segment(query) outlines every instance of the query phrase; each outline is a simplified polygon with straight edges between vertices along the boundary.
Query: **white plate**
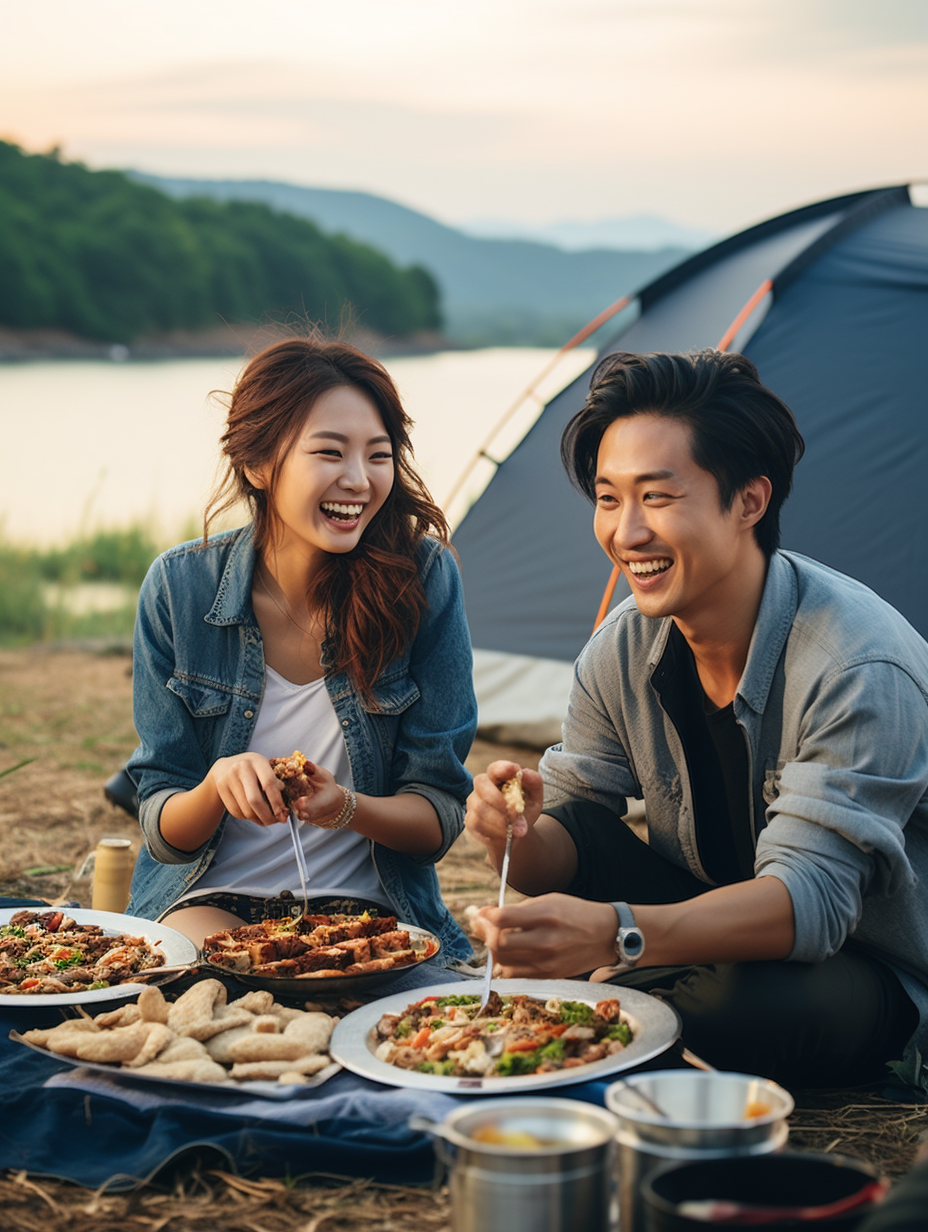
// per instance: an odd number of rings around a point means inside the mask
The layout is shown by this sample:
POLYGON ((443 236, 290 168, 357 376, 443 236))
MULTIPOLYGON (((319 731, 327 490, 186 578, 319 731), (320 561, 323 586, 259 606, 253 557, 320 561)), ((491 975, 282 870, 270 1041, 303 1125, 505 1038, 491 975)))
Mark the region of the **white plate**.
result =
POLYGON ((348 1070, 389 1085, 452 1093, 494 1095, 515 1092, 527 1092, 595 1080, 638 1065, 665 1051, 680 1035, 680 1021, 675 1009, 647 993, 617 986, 580 981, 508 980, 493 980, 493 989, 502 996, 527 995, 544 1000, 552 996, 594 1005, 601 1000, 616 997, 621 1001, 623 1019, 629 1022, 635 1037, 627 1048, 601 1060, 578 1067, 549 1073, 512 1076, 445 1076, 404 1070, 375 1058, 375 1027, 384 1013, 402 1013, 409 1005, 431 996, 468 995, 473 986, 468 982, 457 982, 409 991, 376 1001, 350 1013, 336 1025, 330 1043, 330 1055, 348 1070))
POLYGON ((56 1062, 101 1073, 119 1081, 139 1082, 146 1086, 152 1084, 174 1088, 191 1088, 200 1093, 217 1091, 221 1093, 242 1096, 258 1096, 279 1100, 287 1099, 303 1091, 319 1086, 341 1071, 341 1065, 334 1061, 316 1074, 308 1076, 304 1084, 284 1084, 268 1081, 253 1081, 243 1082, 231 1080, 219 1083, 199 1083, 144 1074, 131 1068, 112 1063, 92 1062, 59 1054, 25 1040, 19 1033, 14 1030, 9 1033, 8 1038, 56 1062))
MULTIPOLYGON (((96 924, 108 935, 126 934, 146 937, 165 957, 165 965, 178 965, 197 962, 198 949, 189 938, 175 930, 153 921, 111 912, 77 908, 18 907, 0 909, 0 925, 7 924, 14 915, 25 910, 48 914, 60 910, 79 924, 96 924)), ((159 981, 149 979, 138 983, 125 982, 108 988, 68 993, 26 994, 0 994, 0 1006, 57 1006, 76 1005, 125 999, 136 995, 146 984, 159 981)))

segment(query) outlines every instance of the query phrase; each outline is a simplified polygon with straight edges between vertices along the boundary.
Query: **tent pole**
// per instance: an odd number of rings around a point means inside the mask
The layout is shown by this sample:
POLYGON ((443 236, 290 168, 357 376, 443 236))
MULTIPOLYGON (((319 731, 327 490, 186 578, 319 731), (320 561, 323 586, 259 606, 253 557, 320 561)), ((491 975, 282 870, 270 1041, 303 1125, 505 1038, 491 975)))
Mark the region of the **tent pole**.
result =
POLYGON ((483 458, 493 461, 487 451, 500 431, 527 399, 535 395, 538 385, 548 376, 567 353, 578 346, 594 333, 606 322, 631 303, 634 296, 625 296, 600 312, 558 350, 541 371, 524 390, 495 424, 442 502, 445 507, 449 507, 457 496, 476 464, 483 458))

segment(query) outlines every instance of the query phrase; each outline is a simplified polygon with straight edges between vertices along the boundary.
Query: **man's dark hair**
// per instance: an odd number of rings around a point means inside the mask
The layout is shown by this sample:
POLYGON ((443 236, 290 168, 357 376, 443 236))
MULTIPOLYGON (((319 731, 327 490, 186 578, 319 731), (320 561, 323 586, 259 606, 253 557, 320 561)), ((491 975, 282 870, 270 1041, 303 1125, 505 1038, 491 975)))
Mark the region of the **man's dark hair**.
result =
POLYGON ((793 468, 804 452, 804 442, 789 407, 760 382, 756 367, 741 354, 706 350, 681 354, 616 352, 603 359, 594 370, 586 403, 567 425, 561 439, 561 458, 572 484, 594 503, 597 456, 603 434, 615 419, 650 413, 679 420, 691 428, 693 461, 716 478, 722 510, 730 509, 736 494, 751 480, 763 475, 770 479, 772 491, 767 511, 754 528, 757 542, 767 557, 779 546, 779 511, 791 488, 793 468))

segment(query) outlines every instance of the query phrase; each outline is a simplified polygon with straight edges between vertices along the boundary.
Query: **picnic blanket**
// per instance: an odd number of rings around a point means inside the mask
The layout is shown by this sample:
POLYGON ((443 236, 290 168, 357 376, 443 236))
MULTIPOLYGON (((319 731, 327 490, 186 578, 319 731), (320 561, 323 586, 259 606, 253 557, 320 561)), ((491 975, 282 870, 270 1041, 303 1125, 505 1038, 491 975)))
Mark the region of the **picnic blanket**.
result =
MULTIPOLYGON (((8 1039, 9 1032, 54 1025, 62 1019, 57 1008, 5 1006, 0 1002, 0 1168, 69 1180, 88 1187, 127 1190, 143 1184, 184 1155, 198 1155, 230 1171, 246 1175, 297 1177, 311 1173, 362 1176, 397 1184, 427 1184, 435 1177, 435 1159, 431 1137, 408 1126, 412 1114, 440 1120, 466 1097, 385 1086, 344 1070, 316 1088, 301 1090, 285 1101, 240 1092, 127 1081, 41 1055, 8 1039)), ((448 971, 428 964, 404 974, 388 992, 449 982, 448 971)), ((607 1080, 559 1086, 556 1095, 603 1104, 607 1080)), ((661 1067, 683 1064, 673 1051, 661 1059, 661 1067)), ((7 899, 0 906, 35 905, 7 899)))

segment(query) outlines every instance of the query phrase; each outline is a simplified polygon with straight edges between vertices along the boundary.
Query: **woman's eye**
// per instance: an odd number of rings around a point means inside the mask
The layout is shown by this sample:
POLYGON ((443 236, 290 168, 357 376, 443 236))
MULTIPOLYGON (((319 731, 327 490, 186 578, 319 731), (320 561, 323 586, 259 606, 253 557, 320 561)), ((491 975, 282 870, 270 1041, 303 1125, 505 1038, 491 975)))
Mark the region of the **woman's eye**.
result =
POLYGON ((389 460, 392 461, 394 455, 389 451, 383 451, 374 454, 371 456, 371 460, 376 461, 385 461, 389 460))

